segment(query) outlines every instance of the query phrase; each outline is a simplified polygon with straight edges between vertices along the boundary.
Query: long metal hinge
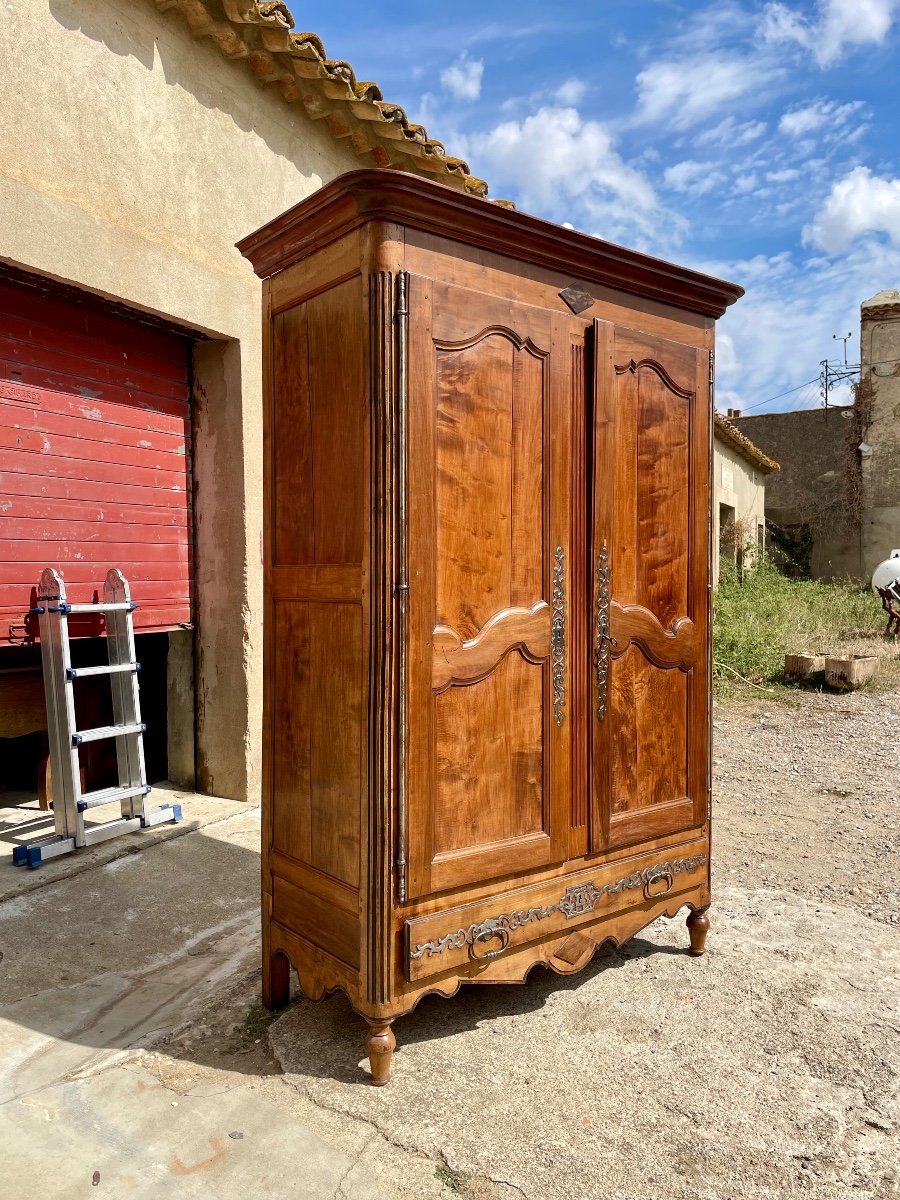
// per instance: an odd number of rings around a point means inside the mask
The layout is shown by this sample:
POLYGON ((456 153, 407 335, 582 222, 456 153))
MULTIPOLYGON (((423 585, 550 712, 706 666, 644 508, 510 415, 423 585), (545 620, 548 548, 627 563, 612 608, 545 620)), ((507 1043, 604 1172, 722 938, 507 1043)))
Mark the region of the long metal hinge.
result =
MULTIPOLYGON (((715 468, 714 441, 714 418, 711 414, 710 421, 709 451, 710 491, 708 509, 708 544, 707 617, 708 629, 712 628, 713 583, 712 579, 713 563, 714 511, 713 499, 714 491, 713 475, 715 468)), ((707 823, 711 818, 712 766, 712 654, 710 648, 709 655, 707 686, 707 728, 706 813, 707 823)), ((715 352, 709 351, 709 397, 710 413, 715 414, 715 352)))
POLYGON ((402 271, 396 277, 396 306, 395 310, 397 365, 397 445, 398 460, 397 481, 398 551, 397 592, 399 625, 398 652, 399 695, 398 704, 397 825, 397 895, 401 903, 407 900, 407 790, 406 769, 407 747, 407 615, 409 590, 407 528, 408 514, 407 475, 408 353, 408 313, 407 296, 408 274, 402 271))

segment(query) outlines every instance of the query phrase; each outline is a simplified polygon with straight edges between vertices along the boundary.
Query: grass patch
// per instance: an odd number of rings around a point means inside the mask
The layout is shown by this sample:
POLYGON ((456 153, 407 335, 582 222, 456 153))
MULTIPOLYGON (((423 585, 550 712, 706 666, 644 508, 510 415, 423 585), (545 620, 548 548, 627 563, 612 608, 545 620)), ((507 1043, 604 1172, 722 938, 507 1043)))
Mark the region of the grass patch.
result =
POLYGON ((714 673, 720 694, 739 684, 736 675, 759 685, 783 683, 784 653, 852 654, 872 653, 882 655, 875 686, 891 686, 900 681, 896 645, 884 640, 885 616, 879 599, 871 590, 854 583, 829 583, 789 579, 765 562, 739 579, 734 569, 724 570, 714 600, 714 673))
POLYGON ((468 1176, 460 1172, 455 1171, 442 1162, 436 1167, 435 1176, 450 1192, 460 1195, 464 1194, 468 1185, 468 1176))

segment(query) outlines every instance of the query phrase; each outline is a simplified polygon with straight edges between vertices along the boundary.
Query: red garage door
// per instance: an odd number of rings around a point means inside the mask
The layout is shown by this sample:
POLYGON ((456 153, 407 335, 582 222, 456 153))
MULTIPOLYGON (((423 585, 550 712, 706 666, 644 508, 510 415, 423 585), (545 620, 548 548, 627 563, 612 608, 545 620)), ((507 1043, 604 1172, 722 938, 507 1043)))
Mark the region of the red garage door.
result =
POLYGON ((89 603, 111 565, 122 569, 141 608, 134 614, 137 629, 166 629, 192 620, 189 340, 65 295, 51 294, 0 277, 0 641, 21 642, 39 573, 47 565, 60 569, 71 600, 89 603))

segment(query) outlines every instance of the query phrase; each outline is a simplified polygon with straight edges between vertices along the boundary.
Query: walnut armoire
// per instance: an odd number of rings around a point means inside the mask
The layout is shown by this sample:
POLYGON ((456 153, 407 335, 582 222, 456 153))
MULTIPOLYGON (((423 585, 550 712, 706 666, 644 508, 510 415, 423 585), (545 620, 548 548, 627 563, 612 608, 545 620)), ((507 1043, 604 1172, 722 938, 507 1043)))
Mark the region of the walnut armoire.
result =
POLYGON ((520 982, 538 962, 564 974, 579 970, 606 939, 620 944, 658 916, 687 908, 691 950, 703 953, 710 896, 710 476, 714 322, 742 289, 406 174, 364 169, 339 178, 239 244, 264 283, 265 431, 265 636, 263 889, 264 1003, 272 1009, 288 1002, 291 963, 308 998, 342 988, 366 1022, 373 1083, 387 1082, 395 1042, 390 1023, 430 991, 451 996, 463 982, 520 982))

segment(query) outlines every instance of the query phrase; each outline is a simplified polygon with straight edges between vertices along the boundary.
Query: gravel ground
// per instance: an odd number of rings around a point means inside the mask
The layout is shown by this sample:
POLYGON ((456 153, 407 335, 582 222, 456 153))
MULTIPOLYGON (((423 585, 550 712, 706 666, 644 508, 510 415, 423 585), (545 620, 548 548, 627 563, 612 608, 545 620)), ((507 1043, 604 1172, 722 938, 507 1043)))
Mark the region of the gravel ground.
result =
POLYGON ((718 882, 763 883, 853 908, 870 919, 895 925, 900 921, 900 691, 882 693, 865 691, 844 695, 800 691, 785 703, 758 699, 717 706, 714 715, 714 872, 718 882))
POLYGON ((715 712, 714 904, 708 954, 699 961, 686 956, 683 919, 656 922, 619 951, 604 950, 583 973, 564 979, 536 970, 523 987, 466 988, 450 1001, 430 997, 396 1026, 395 1078, 384 1090, 369 1087, 361 1060, 362 1024, 340 995, 318 1005, 299 1001, 265 1030, 265 1022, 233 1032, 258 982, 247 980, 186 1035, 148 1056, 150 1069, 174 1087, 180 1077, 219 1085, 238 1076, 353 1159, 355 1176, 375 1183, 386 1200, 446 1200, 454 1194, 478 1200, 638 1200, 662 1194, 673 1200, 886 1200, 900 1196, 900 1055, 897 794, 900 778, 900 691, 839 696, 811 693, 724 703, 715 712))

